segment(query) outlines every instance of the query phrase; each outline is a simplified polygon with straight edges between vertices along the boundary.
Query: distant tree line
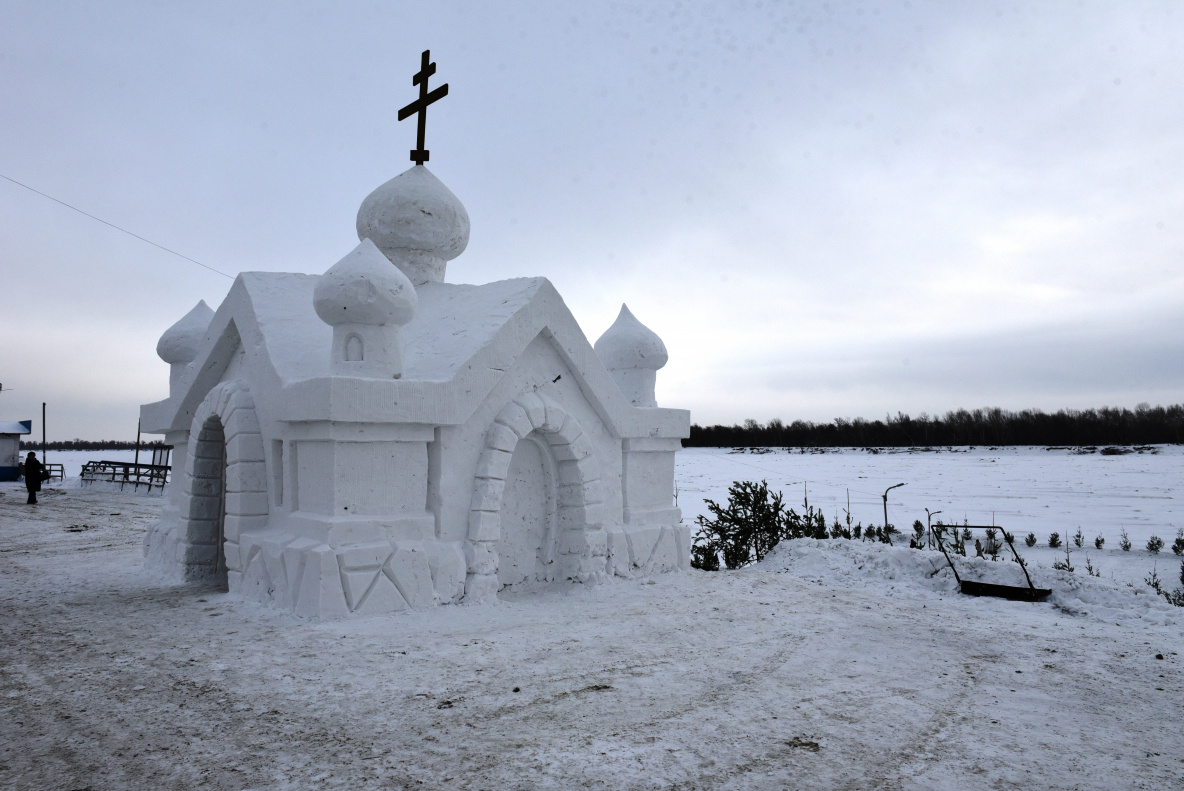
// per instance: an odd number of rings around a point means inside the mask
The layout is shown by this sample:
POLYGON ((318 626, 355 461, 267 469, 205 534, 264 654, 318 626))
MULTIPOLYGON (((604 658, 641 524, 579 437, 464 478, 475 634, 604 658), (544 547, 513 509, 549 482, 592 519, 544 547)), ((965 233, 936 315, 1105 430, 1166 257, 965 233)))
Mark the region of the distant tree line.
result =
POLYGON ((877 420, 837 418, 828 424, 800 420, 787 424, 776 418, 763 426, 751 418, 742 425, 692 426, 685 446, 712 447, 759 446, 780 447, 898 447, 1006 445, 1079 446, 1169 444, 1184 444, 1184 403, 1165 407, 1140 404, 1133 411, 1125 408, 1108 408, 1081 410, 1060 410, 1051 414, 1037 410, 1009 411, 998 408, 951 411, 940 417, 921 414, 915 418, 903 413, 877 420))
MULTIPOLYGON (((137 444, 133 441, 101 440, 88 440, 75 439, 71 440, 47 442, 45 447, 49 450, 61 451, 76 450, 86 450, 90 451, 105 450, 134 450, 137 444)), ((43 446, 39 441, 20 441, 20 450, 40 451, 43 446)), ((163 446, 164 442, 160 440, 140 442, 140 448, 150 450, 154 447, 163 446)))

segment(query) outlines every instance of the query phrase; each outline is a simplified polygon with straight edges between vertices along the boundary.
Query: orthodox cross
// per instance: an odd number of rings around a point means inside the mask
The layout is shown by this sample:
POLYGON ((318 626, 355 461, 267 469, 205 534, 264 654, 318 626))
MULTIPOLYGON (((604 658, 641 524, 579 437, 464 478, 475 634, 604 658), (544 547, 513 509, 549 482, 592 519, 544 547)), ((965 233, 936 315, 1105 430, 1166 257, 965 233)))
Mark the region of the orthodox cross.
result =
POLYGON ((413 85, 419 85, 420 90, 418 99, 404 107, 398 112, 398 122, 413 114, 418 114, 417 141, 417 148, 410 152, 410 159, 420 166, 429 159, 429 151, 424 148, 426 119, 426 108, 432 103, 448 95, 448 84, 444 84, 429 92, 427 86, 429 77, 436 72, 436 64, 430 62, 430 49, 422 52, 420 71, 413 76, 413 85))

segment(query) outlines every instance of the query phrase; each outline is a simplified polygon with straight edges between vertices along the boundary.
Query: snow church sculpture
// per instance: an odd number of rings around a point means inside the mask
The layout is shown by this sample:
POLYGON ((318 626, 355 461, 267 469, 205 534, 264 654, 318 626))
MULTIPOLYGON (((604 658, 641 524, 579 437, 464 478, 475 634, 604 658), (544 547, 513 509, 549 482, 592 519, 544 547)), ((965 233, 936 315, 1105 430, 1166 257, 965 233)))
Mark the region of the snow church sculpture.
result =
POLYGON ((587 583, 689 567, 690 535, 673 500, 674 455, 689 432, 689 411, 657 407, 654 396, 655 372, 667 362, 666 348, 626 307, 593 349, 552 284, 542 276, 472 285, 445 283, 446 265, 467 247, 470 221, 461 202, 424 166, 422 111, 446 85, 426 95, 426 77, 435 70, 423 53, 419 141, 412 167, 379 187, 363 201, 357 217, 358 246, 322 275, 246 272, 239 275, 216 313, 201 302, 162 336, 157 352, 171 366, 169 399, 141 407, 143 426, 173 445, 176 462, 169 503, 145 538, 146 565, 180 578, 224 580, 230 590, 315 619, 386 613, 440 603, 487 601, 506 587, 567 580, 587 583))

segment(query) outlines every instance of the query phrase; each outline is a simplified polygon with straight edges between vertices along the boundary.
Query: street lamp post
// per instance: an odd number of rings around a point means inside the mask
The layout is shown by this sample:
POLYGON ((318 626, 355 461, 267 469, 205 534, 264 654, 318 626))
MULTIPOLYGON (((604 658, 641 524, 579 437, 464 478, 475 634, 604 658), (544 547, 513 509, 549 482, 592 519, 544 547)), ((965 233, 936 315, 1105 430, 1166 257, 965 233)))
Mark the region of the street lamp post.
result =
POLYGON ((884 527, 885 535, 888 539, 888 540, 891 545, 890 534, 888 531, 888 519, 887 510, 888 492, 896 488, 906 485, 905 483, 898 483, 898 484, 888 487, 882 496, 884 512, 884 527))
POLYGON ((932 516, 942 513, 940 510, 931 512, 926 507, 927 520, 928 547, 933 548, 933 538, 931 522, 932 516))

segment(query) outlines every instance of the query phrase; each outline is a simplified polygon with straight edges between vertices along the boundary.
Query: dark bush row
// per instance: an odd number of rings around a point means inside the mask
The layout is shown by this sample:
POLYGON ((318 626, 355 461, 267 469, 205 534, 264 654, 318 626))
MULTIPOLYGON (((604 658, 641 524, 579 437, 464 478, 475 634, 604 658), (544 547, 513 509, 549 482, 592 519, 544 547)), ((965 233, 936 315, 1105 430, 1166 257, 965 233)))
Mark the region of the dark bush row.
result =
POLYGON ((922 414, 915 418, 903 413, 873 421, 837 418, 828 424, 797 420, 787 425, 777 418, 764 425, 750 419, 742 425, 692 426, 686 446, 728 447, 739 446, 823 447, 895 447, 993 445, 1061 445, 1072 446, 1170 444, 1184 443, 1184 403, 1165 407, 1140 404, 1135 409, 1109 408, 1082 410, 1061 410, 1051 414, 1038 410, 1008 411, 997 408, 952 411, 941 417, 922 414))
MULTIPOLYGON (((46 446, 48 450, 62 451, 77 450, 95 451, 100 450, 132 450, 136 449, 136 443, 132 441, 98 440, 97 441, 76 439, 72 440, 47 442, 46 446)), ((40 451, 43 447, 39 441, 20 441, 20 450, 40 451)), ((159 440, 152 441, 142 441, 140 445, 141 449, 150 449, 156 446, 163 446, 163 442, 159 440)))

